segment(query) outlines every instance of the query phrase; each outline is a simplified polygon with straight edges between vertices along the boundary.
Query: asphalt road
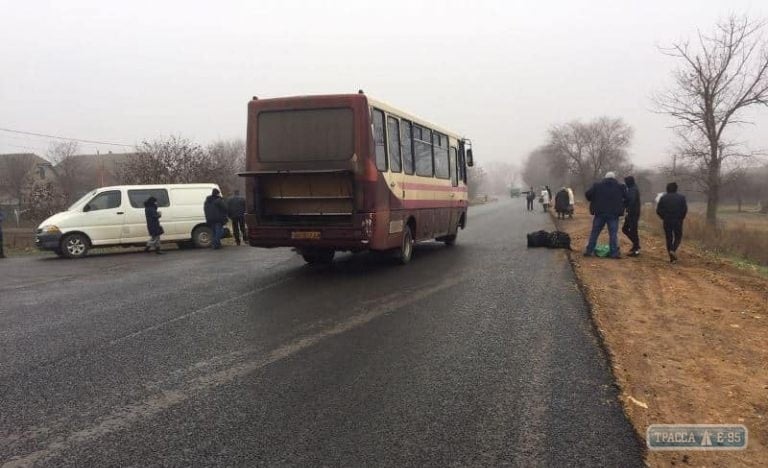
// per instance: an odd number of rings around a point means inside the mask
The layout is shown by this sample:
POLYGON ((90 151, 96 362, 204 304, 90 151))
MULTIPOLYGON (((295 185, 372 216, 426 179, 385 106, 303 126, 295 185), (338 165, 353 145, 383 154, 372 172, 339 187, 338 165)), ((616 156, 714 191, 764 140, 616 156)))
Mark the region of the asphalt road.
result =
POLYGON ((453 249, 434 242, 420 245, 410 266, 397 266, 386 258, 365 254, 339 256, 331 267, 308 267, 290 250, 230 247, 217 251, 172 251, 163 256, 140 253, 105 254, 72 261, 48 257, 13 258, 0 262, 0 465, 5 466, 429 466, 641 466, 641 448, 621 410, 612 378, 563 252, 525 248, 525 232, 553 228, 546 214, 525 212, 523 198, 472 208, 468 226, 453 249))

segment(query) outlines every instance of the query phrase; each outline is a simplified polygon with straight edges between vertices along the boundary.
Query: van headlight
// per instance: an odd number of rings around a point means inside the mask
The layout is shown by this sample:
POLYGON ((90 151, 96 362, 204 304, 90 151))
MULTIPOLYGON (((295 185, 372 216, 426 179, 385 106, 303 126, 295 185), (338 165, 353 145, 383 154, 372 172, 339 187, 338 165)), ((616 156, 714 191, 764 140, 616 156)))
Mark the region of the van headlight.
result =
POLYGON ((60 229, 57 226, 53 225, 45 225, 47 226, 42 226, 40 229, 40 233, 43 234, 57 234, 61 233, 60 229))

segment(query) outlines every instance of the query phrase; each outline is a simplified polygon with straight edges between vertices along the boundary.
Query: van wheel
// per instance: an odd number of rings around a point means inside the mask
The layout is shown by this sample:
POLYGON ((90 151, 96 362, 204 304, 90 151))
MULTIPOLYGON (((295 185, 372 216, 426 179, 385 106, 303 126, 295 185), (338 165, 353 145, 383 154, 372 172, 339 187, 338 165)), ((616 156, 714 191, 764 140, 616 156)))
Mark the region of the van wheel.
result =
POLYGON ((401 264, 405 264, 409 263, 412 257, 413 252, 414 242, 412 233, 410 225, 405 225, 403 232, 401 247, 397 249, 396 253, 396 257, 397 261, 401 264))
POLYGON ((199 226, 193 230, 192 235, 192 242, 195 248, 210 248, 212 245, 213 233, 211 228, 207 226, 199 226))
POLYGON ((69 234, 63 237, 61 241, 61 253, 67 258, 81 258, 87 255, 89 247, 89 241, 87 237, 78 233, 72 233, 74 234, 69 234))
POLYGON ((328 264, 332 263, 335 253, 335 251, 331 249, 321 249, 317 250, 312 250, 302 251, 301 255, 305 262, 311 265, 316 264, 328 264))

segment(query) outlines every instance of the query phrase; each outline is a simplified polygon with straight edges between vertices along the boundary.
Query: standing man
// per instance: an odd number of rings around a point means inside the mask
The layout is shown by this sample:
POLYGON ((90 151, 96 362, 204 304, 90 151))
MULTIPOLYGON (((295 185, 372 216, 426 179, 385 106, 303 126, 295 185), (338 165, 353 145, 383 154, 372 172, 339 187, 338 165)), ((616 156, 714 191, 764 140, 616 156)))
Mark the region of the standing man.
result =
POLYGON ((569 200, 568 214, 570 219, 572 219, 574 214, 575 208, 575 196, 573 191, 571 187, 566 187, 566 190, 568 194, 569 200))
POLYGON ((4 254, 3 240, 3 236, 2 225, 5 218, 5 216, 2 210, 0 208, 0 258, 6 258, 4 254))
POLYGON ((247 241, 247 236, 245 226, 245 222, 244 218, 246 210, 246 201, 240 194, 239 190, 235 190, 233 196, 230 197, 227 202, 228 215, 232 223, 233 233, 235 240, 237 246, 241 245, 241 233, 243 241, 247 241))
POLYGON ((665 233, 667 249, 671 263, 677 263, 677 250, 682 240, 683 228, 683 222, 687 214, 687 202, 685 197, 677 192, 679 186, 674 182, 670 182, 666 188, 666 192, 660 199, 658 203, 656 212, 663 221, 663 228, 665 233))
POLYGON ((640 253, 639 235, 638 231, 641 206, 640 193, 633 176, 626 176, 624 180, 626 187, 626 206, 627 210, 625 219, 622 227, 622 231, 629 239, 632 243, 632 247, 628 256, 637 257, 640 253))
POLYGON ((534 200, 536 199, 536 195, 534 190, 532 186, 531 186, 529 191, 526 194, 527 207, 527 211, 533 211, 534 209, 534 200))
POLYGON ((154 248, 156 254, 162 254, 161 250, 160 237, 164 232, 159 220, 160 220, 161 214, 158 210, 158 206, 157 199, 151 195, 144 203, 145 211, 145 215, 148 233, 151 237, 145 248, 145 252, 148 252, 154 248))
POLYGON ((213 249, 221 249, 221 242, 224 232, 224 225, 227 221, 227 208, 226 204, 220 195, 220 191, 214 187, 211 195, 206 198, 204 204, 204 210, 206 222, 213 231, 213 240, 212 245, 213 249))
POLYGON ((590 213, 594 215, 592 229, 587 247, 584 256, 592 256, 599 236, 603 228, 607 223, 609 234, 610 254, 611 258, 617 259, 621 258, 618 246, 618 221, 624 211, 626 195, 624 188, 616 179, 615 172, 607 172, 603 180, 594 184, 585 194, 586 199, 590 202, 590 213))

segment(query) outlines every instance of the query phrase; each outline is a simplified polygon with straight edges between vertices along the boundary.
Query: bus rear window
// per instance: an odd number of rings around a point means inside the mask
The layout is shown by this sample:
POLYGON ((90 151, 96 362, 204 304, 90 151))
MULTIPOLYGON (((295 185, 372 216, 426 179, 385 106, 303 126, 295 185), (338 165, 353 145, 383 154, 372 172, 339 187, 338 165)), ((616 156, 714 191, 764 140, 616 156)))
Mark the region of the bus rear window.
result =
POLYGON ((345 160, 352 157, 354 150, 354 133, 353 111, 349 108, 332 108, 326 109, 291 110, 281 111, 268 111, 260 113, 258 117, 258 148, 259 160, 267 162, 280 162, 345 160))

